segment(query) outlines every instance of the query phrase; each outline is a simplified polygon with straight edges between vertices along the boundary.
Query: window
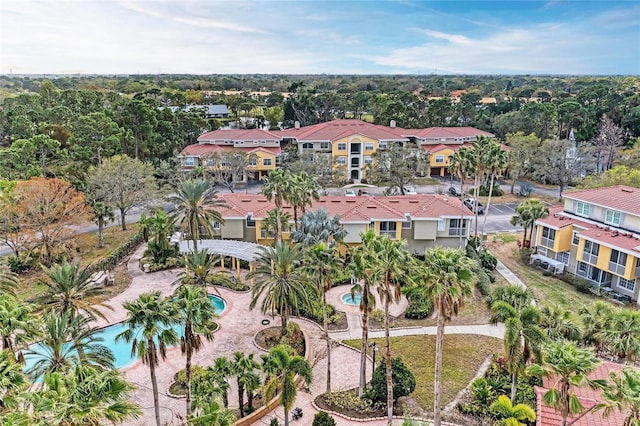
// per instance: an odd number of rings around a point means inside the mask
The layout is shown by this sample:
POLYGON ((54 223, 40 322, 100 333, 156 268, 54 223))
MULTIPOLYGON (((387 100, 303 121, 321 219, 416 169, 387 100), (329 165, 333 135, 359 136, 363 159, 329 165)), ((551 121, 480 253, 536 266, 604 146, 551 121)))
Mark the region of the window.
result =
POLYGON ((365 143, 365 150, 370 151, 372 151, 374 148, 374 144, 372 143, 365 143))
POLYGON ((444 231, 445 229, 446 223, 445 219, 438 219, 437 230, 438 231, 444 231))
POLYGON ((438 155, 436 156, 435 157, 435 163, 444 163, 444 155, 438 155))
POLYGON ((338 143, 337 147, 338 151, 345 151, 347 146, 346 143, 338 143))
POLYGON ((579 243, 579 232, 577 231, 573 231, 572 234, 572 240, 571 244, 575 246, 577 246, 579 243))
POLYGON ((577 202, 576 207, 576 214, 579 215, 583 216, 588 217, 590 213, 590 204, 585 203, 581 202, 577 202))
POLYGON ((320 144, 320 148, 321 150, 325 150, 329 149, 329 142, 321 142, 320 144))
POLYGON ((617 211, 609 210, 607 210, 606 213, 605 219, 605 223, 612 225, 618 226, 620 225, 621 213, 617 211))
POLYGON ((244 141, 235 141, 235 144, 238 145, 244 145, 244 141))
POLYGON ((206 166, 210 167, 213 166, 214 166, 214 160, 212 159, 206 159, 206 166))
POLYGON ((271 166, 272 164, 272 159, 270 158, 264 158, 263 161, 263 166, 271 166))
POLYGON ((254 140, 253 143, 253 144, 257 144, 255 145, 259 144, 259 141, 258 140, 254 140))
POLYGON ((266 144, 267 141, 265 140, 260 140, 260 144, 266 144))
POLYGON ((220 230, 221 226, 220 222, 216 221, 214 221, 213 224, 213 229, 218 230, 220 230))
POLYGON ((195 165, 195 158, 193 157, 185 157, 183 160, 183 165, 186 167, 194 167, 195 165))
POLYGON ((621 288, 634 292, 635 288, 635 280, 628 280, 624 278, 620 277, 619 276, 618 283, 618 287, 621 288))
POLYGON ((556 260, 565 264, 566 265, 570 264, 569 263, 570 252, 561 252, 556 254, 556 260))
POLYGON ((396 222, 384 221, 380 223, 380 235, 386 235, 390 237, 391 238, 395 238, 396 234, 396 222))
POLYGON ((387 142, 379 142, 379 149, 383 150, 387 148, 387 142))
POLYGON ((364 164, 372 164, 373 162, 373 161, 372 157, 368 156, 365 156, 364 159, 364 164))
POLYGON ((624 275, 627 259, 627 254, 615 249, 612 249, 610 258, 609 267, 609 271, 616 274, 620 275, 624 275))
POLYGON ((587 276, 588 269, 588 265, 587 264, 582 262, 578 262, 577 273, 581 276, 587 276))
POLYGON ((555 236, 556 231, 552 229, 547 227, 543 227, 542 231, 541 242, 540 244, 544 246, 549 248, 553 248, 554 244, 555 236))
POLYGON ((459 235, 465 235, 466 233, 466 222, 465 220, 457 219, 450 219, 449 222, 449 234, 450 236, 459 235))
POLYGON ((303 151, 305 149, 313 149, 313 144, 311 143, 303 143, 302 146, 303 151))
POLYGON ((256 224, 255 220, 253 219, 251 214, 249 214, 246 219, 246 227, 249 228, 255 228, 256 224))
POLYGON ((346 156, 338 156, 337 159, 337 164, 341 165, 345 165, 346 163, 346 156))
POLYGON ((593 264, 597 264, 597 260, 599 252, 599 244, 587 240, 584 247, 583 254, 583 261, 593 264))
POLYGON ((546 247, 538 246, 536 249, 538 254, 540 254, 544 256, 547 256, 548 252, 548 249, 546 247))
POLYGON ((249 161, 248 165, 251 166, 257 166, 257 158, 250 158, 249 161))
POLYGON ((411 229, 411 227, 412 223, 410 218, 406 217, 404 221, 402 223, 402 229, 411 229))

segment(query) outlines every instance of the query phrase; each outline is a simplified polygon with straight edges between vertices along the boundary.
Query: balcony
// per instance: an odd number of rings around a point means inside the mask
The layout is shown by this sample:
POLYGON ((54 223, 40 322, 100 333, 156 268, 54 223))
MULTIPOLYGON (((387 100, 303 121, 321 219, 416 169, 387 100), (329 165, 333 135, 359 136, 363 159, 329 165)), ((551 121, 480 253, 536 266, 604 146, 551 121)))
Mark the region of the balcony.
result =
POLYGON ((554 239, 542 236, 541 238, 540 245, 541 245, 550 249, 553 249, 554 245, 554 239))
POLYGON ((351 158, 351 167, 359 167, 360 165, 360 159, 358 158, 351 158))
POLYGON ((353 155, 360 155, 361 153, 361 144, 351 144, 350 147, 350 154, 353 155))
POLYGON ((623 265, 616 263, 610 261, 609 263, 608 270, 612 273, 623 276, 625 275, 625 265, 623 265))

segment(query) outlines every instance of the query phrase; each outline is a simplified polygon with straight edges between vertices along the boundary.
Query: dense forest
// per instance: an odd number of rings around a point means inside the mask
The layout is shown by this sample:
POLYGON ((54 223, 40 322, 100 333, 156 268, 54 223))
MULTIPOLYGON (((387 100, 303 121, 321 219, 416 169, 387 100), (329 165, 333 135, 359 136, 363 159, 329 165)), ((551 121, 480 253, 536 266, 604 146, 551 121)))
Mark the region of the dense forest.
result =
POLYGON ((540 140, 574 138, 579 143, 597 139, 604 119, 615 127, 620 144, 630 148, 640 133, 640 78, 627 76, 595 77, 558 76, 429 76, 299 75, 219 75, 201 76, 179 75, 93 76, 5 76, 0 77, 0 177, 7 179, 22 179, 34 176, 60 176, 76 184, 81 183, 89 166, 98 164, 100 159, 122 154, 149 161, 170 173, 172 159, 186 144, 194 143, 199 134, 226 124, 224 120, 206 119, 198 110, 173 110, 166 107, 193 104, 226 104, 231 112, 230 122, 245 116, 254 120, 238 120, 237 125, 261 125, 268 121, 272 128, 293 126, 294 121, 307 125, 339 118, 358 118, 386 125, 394 119, 399 127, 418 128, 433 126, 472 126, 492 132, 504 141, 510 133, 534 134, 540 140))

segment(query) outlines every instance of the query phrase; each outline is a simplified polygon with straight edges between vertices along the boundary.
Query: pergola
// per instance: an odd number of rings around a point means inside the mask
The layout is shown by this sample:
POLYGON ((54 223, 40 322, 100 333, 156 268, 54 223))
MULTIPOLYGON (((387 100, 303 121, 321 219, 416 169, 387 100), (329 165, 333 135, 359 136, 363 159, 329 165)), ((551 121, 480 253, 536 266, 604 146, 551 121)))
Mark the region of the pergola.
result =
MULTIPOLYGON (((214 239, 209 240, 198 240, 197 245, 199 250, 206 249, 208 253, 224 256, 221 260, 221 269, 225 270, 224 257, 231 257, 231 269, 236 271, 237 278, 240 279, 240 264, 239 260, 243 260, 249 262, 249 270, 253 271, 253 262, 259 258, 262 253, 263 246, 258 244, 247 242, 234 240, 214 239)), ((178 242, 179 244, 179 250, 180 254, 184 254, 193 252, 193 241, 189 240, 182 240, 178 242)))

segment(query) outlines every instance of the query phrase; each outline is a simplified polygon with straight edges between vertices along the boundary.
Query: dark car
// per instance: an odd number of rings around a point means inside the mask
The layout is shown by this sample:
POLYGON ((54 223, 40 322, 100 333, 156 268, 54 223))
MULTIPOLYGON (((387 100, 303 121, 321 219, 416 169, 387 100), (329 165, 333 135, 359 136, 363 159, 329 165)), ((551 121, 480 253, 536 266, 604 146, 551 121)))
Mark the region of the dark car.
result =
POLYGON ((467 199, 463 201, 464 205, 470 209, 473 213, 482 214, 484 213, 484 207, 482 203, 478 202, 476 208, 475 203, 476 201, 472 199, 467 199))
POLYGON ((461 197, 463 195, 461 191, 460 193, 460 190, 452 186, 448 189, 448 192, 449 194, 457 197, 461 197))

